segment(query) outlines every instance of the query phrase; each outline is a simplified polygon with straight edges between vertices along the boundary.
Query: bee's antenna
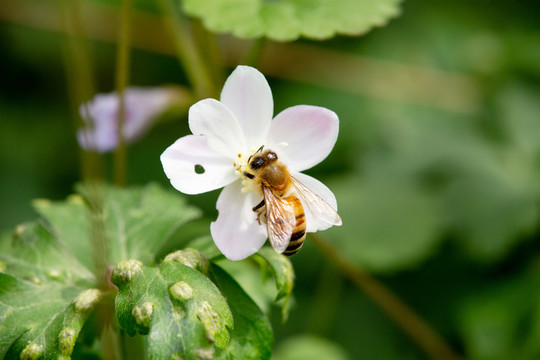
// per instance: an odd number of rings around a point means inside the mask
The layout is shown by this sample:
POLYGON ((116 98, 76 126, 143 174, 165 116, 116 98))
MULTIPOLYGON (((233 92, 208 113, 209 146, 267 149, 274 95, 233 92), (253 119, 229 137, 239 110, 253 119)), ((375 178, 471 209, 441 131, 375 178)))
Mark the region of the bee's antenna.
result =
POLYGON ((254 154, 250 155, 247 162, 249 163, 252 157, 256 154, 262 151, 264 147, 264 145, 262 145, 254 154))

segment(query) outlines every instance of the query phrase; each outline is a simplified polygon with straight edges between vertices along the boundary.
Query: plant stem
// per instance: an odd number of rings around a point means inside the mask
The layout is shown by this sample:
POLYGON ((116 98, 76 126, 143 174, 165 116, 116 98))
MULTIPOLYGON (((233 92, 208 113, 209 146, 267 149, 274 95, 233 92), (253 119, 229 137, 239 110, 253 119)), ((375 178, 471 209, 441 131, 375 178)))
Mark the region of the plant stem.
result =
POLYGON ((430 358, 440 360, 456 360, 460 358, 453 350, 426 322, 386 287, 381 283, 343 257, 338 251, 319 235, 315 234, 311 234, 311 238, 322 254, 340 270, 348 278, 356 285, 364 291, 375 303, 387 313, 430 358))
POLYGON ((204 63, 199 52, 196 47, 192 37, 188 28, 189 25, 177 8, 176 2, 172 0, 159 0, 168 30, 172 37, 177 56, 186 72, 196 97, 201 98, 215 95, 215 87, 207 69, 205 68, 204 63))
MULTIPOLYGON (((91 125, 84 122, 79 113, 79 106, 89 100, 94 95, 94 87, 90 53, 88 41, 82 23, 78 0, 60 0, 59 3, 62 23, 62 28, 66 35, 64 39, 63 48, 67 77, 67 81, 68 95, 70 99, 72 115, 74 122, 74 130, 91 125)), ((103 169, 101 156, 95 152, 88 152, 80 149, 81 177, 83 181, 100 181, 103 177, 103 169)))
MULTIPOLYGON (((89 100, 93 93, 93 81, 86 38, 83 30, 79 8, 79 0, 61 0, 62 23, 67 34, 65 45, 65 57, 67 72, 69 96, 71 101, 73 114, 77 128, 85 125, 80 117, 78 109, 79 105, 89 100)), ((104 233, 103 214, 103 195, 100 183, 103 177, 101 159, 100 154, 93 152, 81 151, 82 169, 82 178, 86 186, 88 199, 91 210, 92 237, 93 243, 92 254, 94 262, 94 272, 97 279, 102 279, 107 263, 108 250, 104 233)))
POLYGON ((121 186, 125 186, 126 182, 127 150, 125 139, 123 133, 123 128, 125 124, 126 117, 125 98, 125 89, 128 83, 129 71, 130 40, 131 34, 130 21, 132 6, 132 0, 124 0, 122 7, 120 29, 119 39, 117 51, 116 86, 116 90, 119 100, 117 127, 118 145, 116 149, 114 158, 115 180, 116 185, 121 186))
POLYGON ((255 39, 254 39, 244 60, 243 64, 251 66, 256 67, 260 60, 264 52, 265 47, 267 42, 265 37, 260 37, 255 39))
POLYGON ((203 25, 200 20, 192 21, 193 38, 198 47, 200 57, 205 63, 205 68, 209 77, 212 82, 212 92, 209 96, 216 98, 219 96, 219 90, 222 87, 225 80, 225 75, 223 70, 224 62, 215 34, 207 30, 203 25))

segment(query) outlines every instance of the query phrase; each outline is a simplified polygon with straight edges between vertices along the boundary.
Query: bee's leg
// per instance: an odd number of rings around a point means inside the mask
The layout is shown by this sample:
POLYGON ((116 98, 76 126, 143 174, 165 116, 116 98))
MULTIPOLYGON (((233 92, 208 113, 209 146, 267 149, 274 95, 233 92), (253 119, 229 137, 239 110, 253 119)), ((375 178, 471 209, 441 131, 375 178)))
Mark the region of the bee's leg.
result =
POLYGON ((264 208, 265 203, 264 198, 259 204, 252 208, 253 211, 255 212, 259 212, 259 208, 260 210, 263 206, 264 208))
POLYGON ((265 223, 266 221, 266 214, 265 203, 264 198, 259 204, 252 208, 252 209, 257 215, 257 220, 259 224, 265 223))
POLYGON ((252 180, 256 177, 254 175, 245 171, 243 172, 243 176, 247 177, 247 178, 252 180))

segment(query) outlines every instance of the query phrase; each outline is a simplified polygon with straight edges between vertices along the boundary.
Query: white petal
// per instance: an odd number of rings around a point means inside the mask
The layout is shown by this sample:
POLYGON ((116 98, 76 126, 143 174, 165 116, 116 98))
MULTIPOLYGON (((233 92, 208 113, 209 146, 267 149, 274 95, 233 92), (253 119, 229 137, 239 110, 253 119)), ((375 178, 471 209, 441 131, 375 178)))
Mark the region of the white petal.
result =
POLYGON ((326 158, 334 146, 337 139, 339 127, 339 119, 335 113, 325 108, 306 105, 300 105, 288 108, 278 114, 272 122, 267 139, 268 147, 273 149, 287 166, 293 171, 302 171, 310 168, 319 163, 326 158))
POLYGON ((202 136, 189 135, 179 139, 162 153, 160 158, 166 175, 171 181, 171 184, 178 190, 187 194, 197 194, 206 192, 220 188, 234 181, 237 177, 234 173, 234 168, 231 160, 217 153, 208 146, 206 138, 202 136), (195 171, 195 165, 201 165, 204 169, 204 173, 200 174, 195 171))
POLYGON ((243 131, 249 147, 259 146, 264 139, 270 126, 271 121, 273 114, 273 100, 271 90, 263 74, 251 67, 247 66, 239 66, 231 73, 224 86, 221 95, 221 100, 235 115, 243 131))
POLYGON ((237 154, 242 152, 245 145, 244 136, 236 118, 228 108, 220 102, 214 99, 203 99, 192 106, 189 110, 189 125, 190 129, 194 135, 205 135, 208 139, 208 145, 217 152, 232 159, 237 158, 237 154))
POLYGON ((217 208, 219 212, 217 220, 211 224, 211 233, 215 243, 219 250, 230 260, 241 260, 253 254, 259 250, 266 240, 267 236, 265 225, 260 225, 256 220, 256 215, 252 208, 259 203, 262 199, 252 192, 246 193, 241 192, 242 185, 240 181, 237 181, 224 188, 219 197, 217 203, 217 208))
MULTIPOLYGON (((300 173, 292 173, 293 176, 309 189, 317 195, 335 210, 337 211, 337 201, 332 191, 321 182, 310 176, 300 173)), ((334 225, 324 219, 316 218, 313 215, 305 205, 304 208, 306 219, 307 232, 314 232, 327 229, 334 225)))

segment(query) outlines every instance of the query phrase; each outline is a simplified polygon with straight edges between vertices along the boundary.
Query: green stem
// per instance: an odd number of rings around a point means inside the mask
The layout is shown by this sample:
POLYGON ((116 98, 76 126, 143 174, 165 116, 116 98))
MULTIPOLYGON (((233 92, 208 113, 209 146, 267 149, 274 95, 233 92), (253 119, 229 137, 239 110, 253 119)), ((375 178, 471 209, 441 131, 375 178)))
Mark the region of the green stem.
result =
POLYGON ((103 358, 105 360, 120 360, 127 359, 122 352, 120 334, 114 329, 109 325, 103 327, 101 331, 102 331, 101 336, 102 345, 104 349, 103 358))
POLYGON ((255 39, 254 39, 248 52, 245 58, 243 64, 251 66, 255 68, 260 61, 264 52, 267 42, 265 37, 260 37, 255 39))
POLYGON ((430 358, 440 360, 456 360, 460 358, 453 350, 426 322, 386 287, 381 283, 351 263, 346 259, 333 247, 319 235, 312 233, 311 238, 322 254, 331 262, 348 278, 361 289, 403 329, 409 336, 430 358))
MULTIPOLYGON (((60 0, 59 3, 62 23, 62 27, 66 35, 64 39, 63 50, 67 76, 68 95, 70 98, 72 117, 74 120, 74 129, 86 127, 91 125, 85 123, 82 119, 79 112, 79 107, 90 99, 94 93, 94 87, 90 53, 88 41, 82 24, 78 0, 60 0)), ((101 156, 97 153, 84 151, 80 148, 81 177, 83 181, 100 181, 103 177, 103 169, 101 156)))
POLYGON ((205 67, 208 75, 211 80, 213 93, 209 96, 216 98, 219 96, 218 90, 222 87, 225 80, 224 68, 224 61, 217 42, 215 34, 207 30, 203 25, 199 19, 192 22, 193 38, 198 47, 200 57, 205 63, 205 67))
POLYGON ((117 96, 119 97, 117 136, 118 136, 118 145, 115 152, 114 162, 115 178, 115 183, 119 186, 126 186, 127 148, 123 132, 123 128, 125 124, 126 115, 125 102, 125 89, 128 83, 129 71, 130 40, 131 30, 130 26, 131 20, 132 0, 124 0, 122 7, 119 40, 117 52, 116 87, 117 96))
MULTIPOLYGON (((73 115, 76 120, 76 126, 81 127, 85 125, 79 114, 79 106, 89 100, 93 93, 93 85, 88 47, 81 24, 81 19, 78 0, 61 0, 62 22, 67 34, 65 45, 65 54, 69 92, 71 99, 73 115)), ((103 196, 99 182, 103 178, 102 173, 101 158, 98 153, 81 151, 82 169, 82 178, 86 185, 88 200, 92 211, 91 216, 93 248, 93 254, 89 254, 94 260, 94 272, 97 279, 102 279, 107 263, 107 247, 104 232, 103 216, 102 212, 103 196)))
POLYGON ((123 351, 124 359, 135 360, 139 360, 145 359, 146 350, 145 345, 146 340, 146 336, 140 335, 138 334, 132 337, 127 335, 125 331, 121 330, 120 332, 122 341, 122 347, 123 351))
POLYGON ((127 336, 124 330, 120 330, 120 338, 119 343, 120 341, 120 347, 123 360, 124 359, 128 359, 127 354, 128 354, 127 337, 127 336))
POLYGON ((166 21, 166 25, 173 39, 175 50, 180 61, 187 74, 189 80, 193 87, 196 97, 201 98, 212 96, 215 94, 215 87, 207 69, 205 67, 201 55, 196 47, 190 32, 188 23, 177 8, 176 2, 172 0, 160 0, 162 11, 166 21))

